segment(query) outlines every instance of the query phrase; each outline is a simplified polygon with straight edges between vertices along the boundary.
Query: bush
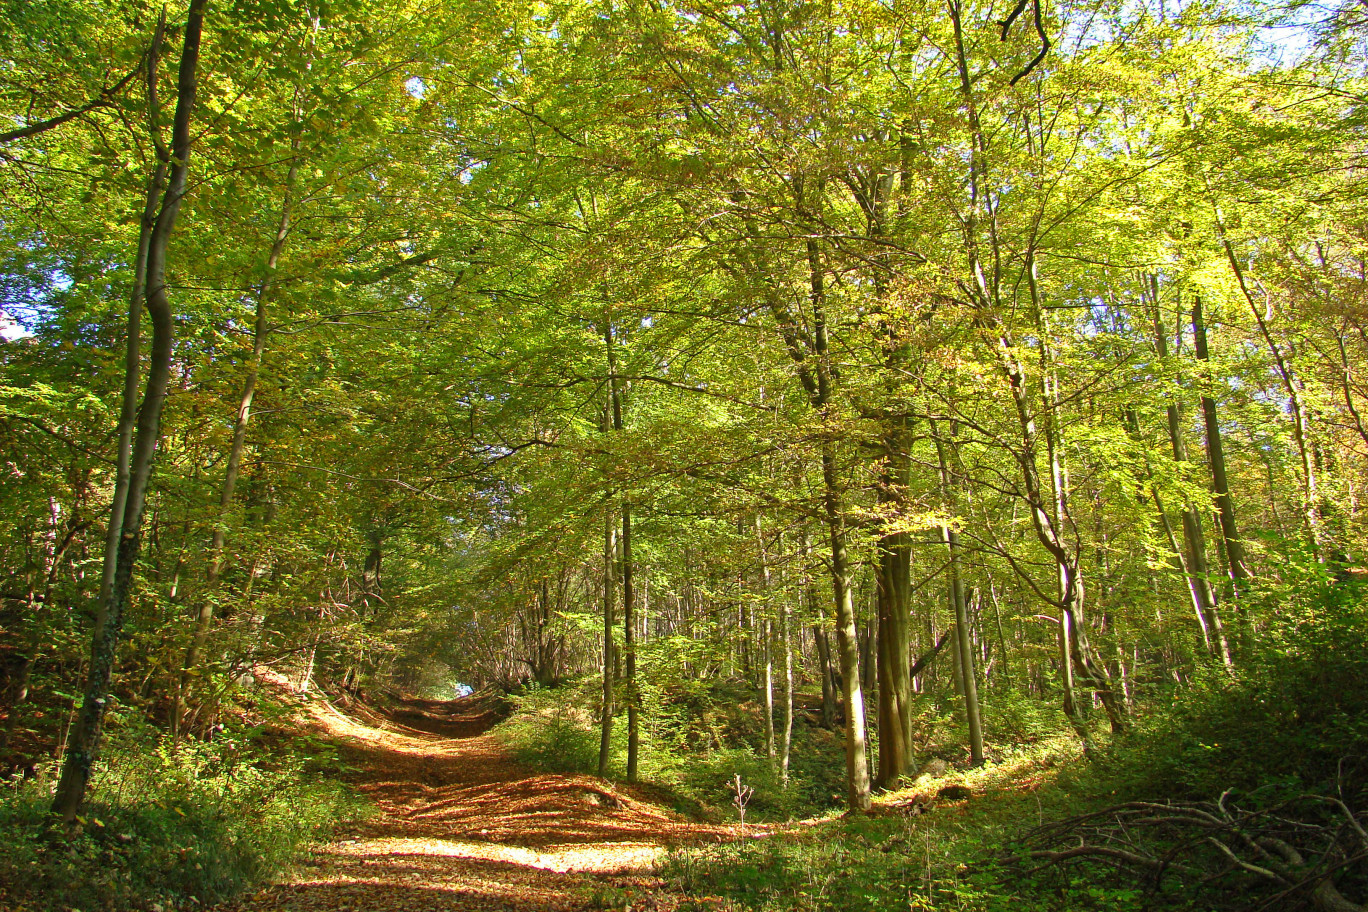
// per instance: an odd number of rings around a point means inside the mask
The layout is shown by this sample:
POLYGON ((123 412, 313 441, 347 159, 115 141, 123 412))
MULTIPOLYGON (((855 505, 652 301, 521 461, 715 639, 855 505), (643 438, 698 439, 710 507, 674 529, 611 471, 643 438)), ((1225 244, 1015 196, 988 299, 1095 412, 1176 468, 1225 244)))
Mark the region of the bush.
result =
POLYGON ((496 733, 519 761, 543 770, 566 773, 597 773, 600 735, 591 710, 593 695, 584 688, 565 687, 549 688, 530 686, 521 694, 509 696, 515 709, 508 719, 496 728, 496 733))
MULTIPOLYGON (((828 731, 799 724, 795 726, 788 785, 783 786, 777 771, 753 744, 760 712, 750 693, 720 681, 710 687, 696 681, 669 691, 643 682, 639 764, 641 779, 664 789, 657 797, 671 801, 677 810, 695 816, 736 815, 732 805, 734 775, 740 774, 744 783, 756 789, 747 809, 749 821, 784 819, 840 805, 844 796, 843 747, 839 738, 828 731)), ((519 761, 552 772, 596 774, 601 733, 596 713, 601 695, 598 679, 592 677, 550 688, 530 687, 510 697, 515 711, 495 731, 519 761)), ((615 721, 610 748, 610 775, 621 776, 625 771, 627 727, 624 711, 615 721)))
POLYGON ((1128 791, 1148 796, 1205 799, 1229 789, 1247 793, 1262 789, 1273 799, 1280 793, 1331 790, 1350 796, 1368 789, 1368 689, 1368 615, 1359 585, 1320 580, 1289 591, 1265 592, 1263 611, 1278 621, 1251 637, 1242 652, 1234 676, 1212 668, 1166 710, 1141 720, 1132 733, 1117 744, 1101 774, 1124 780, 1128 791))
POLYGON ((172 909, 224 901, 281 873, 310 842, 359 808, 338 783, 309 774, 316 759, 295 754, 265 757, 254 751, 247 736, 181 745, 177 752, 146 731, 125 733, 107 746, 102 767, 76 832, 69 833, 49 815, 52 782, 45 777, 0 791, 0 897, 17 909, 68 910, 172 909))

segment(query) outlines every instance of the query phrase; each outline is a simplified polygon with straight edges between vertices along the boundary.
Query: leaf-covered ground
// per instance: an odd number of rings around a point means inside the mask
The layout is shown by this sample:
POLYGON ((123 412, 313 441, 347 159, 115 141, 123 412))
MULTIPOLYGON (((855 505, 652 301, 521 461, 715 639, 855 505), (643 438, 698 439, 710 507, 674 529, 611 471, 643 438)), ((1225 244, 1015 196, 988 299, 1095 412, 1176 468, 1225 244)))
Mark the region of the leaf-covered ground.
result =
POLYGON ((407 700, 391 715, 348 716, 320 699, 305 705, 315 733, 340 745, 358 788, 374 803, 377 813, 335 841, 315 850, 292 878, 231 907, 231 912, 500 912, 507 910, 578 910, 630 903, 633 909, 674 908, 678 902, 650 872, 671 846, 733 839, 732 829, 689 822, 625 788, 592 777, 539 773, 515 762, 488 731, 498 718, 478 697, 448 702, 407 700))

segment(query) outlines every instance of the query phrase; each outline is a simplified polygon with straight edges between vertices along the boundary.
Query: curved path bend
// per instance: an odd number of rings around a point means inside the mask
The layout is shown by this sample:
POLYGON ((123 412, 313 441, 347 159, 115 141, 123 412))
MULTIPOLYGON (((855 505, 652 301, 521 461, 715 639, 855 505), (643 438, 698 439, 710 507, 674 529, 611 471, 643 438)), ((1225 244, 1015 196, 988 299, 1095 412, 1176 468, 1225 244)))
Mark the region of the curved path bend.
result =
POLYGON ((608 895, 619 909, 627 896, 633 911, 675 908, 680 897, 667 896, 651 869, 671 846, 732 838, 731 829, 692 823, 617 786, 589 776, 540 773, 515 762, 488 731, 497 720, 486 704, 472 698, 448 702, 406 700, 389 716, 348 717, 321 699, 303 704, 312 731, 340 745, 357 787, 376 806, 376 813, 337 840, 314 850, 291 878, 235 906, 237 912, 558 912, 602 908, 608 895))

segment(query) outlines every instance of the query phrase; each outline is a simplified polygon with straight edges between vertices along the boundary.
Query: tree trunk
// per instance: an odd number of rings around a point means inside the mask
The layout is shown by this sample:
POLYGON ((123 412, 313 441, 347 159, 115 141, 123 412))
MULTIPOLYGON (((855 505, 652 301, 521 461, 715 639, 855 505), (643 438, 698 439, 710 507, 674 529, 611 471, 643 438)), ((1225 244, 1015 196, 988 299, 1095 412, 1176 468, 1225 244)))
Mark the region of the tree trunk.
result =
POLYGON ((776 767, 777 754, 774 715, 773 633, 770 615, 772 594, 771 589, 771 577, 760 516, 757 513, 755 526, 760 562, 764 616, 759 626, 761 639, 761 653, 763 661, 763 702, 765 709, 764 727, 766 742, 766 755, 772 768, 776 767))
POLYGON ((794 664, 791 609, 786 599, 780 613, 780 634, 784 655, 784 688, 783 695, 784 703, 783 732, 781 744, 780 765, 781 782, 786 788, 788 783, 794 716, 794 664))
POLYGON ((158 135, 157 73, 165 27, 164 13, 158 19, 147 60, 147 83, 149 123, 157 153, 153 173, 149 176, 140 226, 128 314, 124 381, 120 416, 116 434, 116 483, 106 532, 101 585, 98 601, 96 629, 103 625, 104 613, 112 592, 117 565, 117 556, 127 499, 131 468, 130 463, 137 413, 141 352, 141 315, 145 301, 148 263, 152 235, 163 194, 170 159, 158 135))
MULTIPOLYGON (((949 596, 955 620, 957 654, 973 766, 984 764, 984 750, 980 708, 970 626, 962 579, 958 533, 950 524, 942 523, 940 527, 941 535, 949 556, 949 596)), ((950 505, 953 490, 949 461, 946 454, 946 446, 933 423, 932 432, 935 439, 943 499, 950 505)))
POLYGON ((640 731, 639 726, 639 693, 637 688, 635 594, 633 582, 633 572, 631 510, 628 504, 622 506, 622 561, 625 694, 628 720, 627 781, 632 784, 638 781, 640 731))
MULTIPOLYGON (((1200 514, 1194 504, 1185 504, 1181 517, 1187 549, 1187 567, 1192 591, 1196 599, 1204 634, 1209 629, 1214 637, 1218 654, 1227 667, 1231 667, 1231 654, 1219 612, 1208 569, 1205 538, 1200 514)), ((1183 432, 1181 410, 1177 402, 1171 401, 1166 405, 1167 429, 1175 462, 1181 466, 1187 463, 1187 455, 1183 432)), ((1157 287, 1151 278, 1152 305, 1154 309, 1154 328, 1157 353, 1162 360, 1168 357, 1167 337, 1159 307, 1157 287)))
POLYGON ((178 102, 174 120, 169 181, 148 243, 146 304, 153 328, 149 368, 130 458, 129 480, 120 523, 116 571, 92 647, 88 677, 81 709, 72 731, 51 810, 69 824, 74 822, 83 801, 97 754, 113 669, 131 590, 133 573, 140 551, 145 498, 160 430, 160 418, 169 385, 175 326, 164 278, 170 238, 186 190, 191 147, 190 120, 195 103, 199 52, 206 0, 190 0, 178 80, 178 102))
POLYGON ((605 521, 605 531, 603 555, 603 654, 601 728, 598 773, 602 778, 607 776, 610 756, 614 711, 615 648, 614 643, 615 611, 615 572, 617 519, 610 508, 605 521))
MULTIPOLYGON (((621 509, 621 537, 620 570, 623 587, 624 696, 628 715, 627 782, 636 783, 638 776, 639 727, 635 643, 635 593, 633 583, 633 567, 630 504, 624 499, 621 509)), ((612 427, 615 433, 621 434, 624 429, 621 383, 617 376, 615 342, 610 315, 604 321, 604 335, 609 373, 608 384, 612 427)), ((611 728, 611 712, 606 712, 600 752, 600 775, 606 775, 611 728)), ((611 606, 605 596, 605 629, 607 638, 611 638, 611 606)), ((605 708, 611 708, 608 678, 605 673, 605 708)), ((610 583, 606 577, 605 586, 610 583)))
POLYGON ((863 812, 870 808, 870 791, 864 706, 859 664, 857 624, 849 577, 846 536, 842 506, 839 500, 833 447, 828 441, 823 448, 824 505, 830 534, 831 564, 838 652, 842 678, 842 702, 845 715, 845 738, 847 777, 847 804, 852 811, 863 812))
POLYGON ((1279 345, 1273 337, 1268 323, 1253 297, 1245 273, 1219 219, 1218 213, 1217 232, 1238 285, 1273 359, 1276 370, 1286 392, 1293 420, 1292 429, 1302 468, 1303 494, 1303 519, 1314 557, 1319 562, 1325 562, 1321 539, 1321 509, 1317 475, 1309 434, 1307 410, 1299 389, 1299 384, 1279 345))
POLYGON ((824 727, 831 728, 835 726, 836 710, 835 683, 833 677, 829 642, 823 625, 820 621, 812 627, 817 650, 821 673, 822 697, 822 723, 824 727))
MULTIPOLYGON (((877 784, 881 788, 890 790, 917 771, 912 742, 912 681, 910 673, 911 627, 910 587, 911 535, 906 529, 882 534, 877 544, 877 673, 879 739, 877 784)), ((888 433, 884 441, 885 459, 878 495, 881 511, 893 511, 902 500, 910 478, 910 441, 906 422, 902 421, 888 433)))
MULTIPOLYGON (((1228 481, 1222 437, 1215 400, 1205 389, 1201 398, 1206 440, 1206 446, 1212 479, 1212 487, 1215 495, 1232 596, 1236 598, 1242 593, 1248 573, 1242 541, 1239 534, 1234 504, 1228 481)), ((1208 342, 1201 298, 1194 298, 1192 316, 1194 346, 1197 358, 1204 363, 1209 362, 1208 342)))

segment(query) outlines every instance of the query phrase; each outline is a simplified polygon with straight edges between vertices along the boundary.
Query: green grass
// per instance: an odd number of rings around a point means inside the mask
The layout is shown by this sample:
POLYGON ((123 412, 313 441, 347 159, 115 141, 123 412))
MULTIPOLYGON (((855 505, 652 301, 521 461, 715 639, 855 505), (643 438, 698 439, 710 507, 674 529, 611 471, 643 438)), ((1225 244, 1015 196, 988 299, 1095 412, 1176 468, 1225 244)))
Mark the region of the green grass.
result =
POLYGON ((48 813, 54 768, 33 781, 6 787, 0 794, 0 907, 22 910, 129 910, 198 908, 233 898, 285 871, 310 843, 326 835, 340 820, 360 814, 362 804, 326 773, 336 767, 336 757, 325 751, 265 752, 255 745, 250 731, 220 736, 210 743, 186 743, 174 752, 151 730, 123 731, 111 740, 77 830, 70 833, 48 813))
MULTIPOLYGON (((1211 880, 1167 874, 1153 895, 1144 880, 1103 860, 1045 868, 1025 857, 1019 838, 1035 827, 1130 800, 1212 801, 1228 790, 1231 801, 1248 810, 1300 809, 1302 827, 1324 822, 1314 800, 1280 805, 1293 796, 1336 795, 1363 815, 1368 800, 1368 616, 1358 588, 1326 586, 1278 602, 1279 622, 1248 638, 1236 673, 1209 668, 1190 685, 1140 707, 1130 732, 1098 741, 1093 759, 1083 759, 1077 741, 1039 713, 1023 733, 1032 736, 979 770, 958 770, 878 799, 877 806, 930 798, 945 784, 966 784, 975 795, 966 802, 939 802, 921 816, 834 819, 814 822, 778 835, 674 853, 664 871, 678 890, 699 897, 698 908, 794 912, 951 909, 963 912, 1135 912, 1142 909, 1211 912, 1252 908, 1269 899, 1281 910, 1312 908, 1306 895, 1279 897, 1266 881, 1223 873, 1219 857, 1211 880)), ((1336 871, 1336 883, 1350 897, 1368 897, 1368 865, 1360 859, 1336 871)), ((1189 861, 1194 853, 1171 834, 1144 835, 1154 855, 1176 848, 1189 861)))

